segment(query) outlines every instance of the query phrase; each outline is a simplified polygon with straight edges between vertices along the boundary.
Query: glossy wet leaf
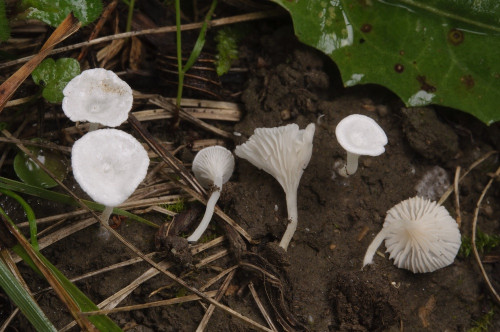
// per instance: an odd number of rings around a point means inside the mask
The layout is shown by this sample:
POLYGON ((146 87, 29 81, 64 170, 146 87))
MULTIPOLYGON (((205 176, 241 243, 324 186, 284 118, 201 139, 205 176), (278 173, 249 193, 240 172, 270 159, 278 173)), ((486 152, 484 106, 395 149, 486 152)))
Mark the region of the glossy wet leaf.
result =
POLYGON ((322 51, 333 59, 340 69, 345 86, 370 83, 380 84, 392 90, 409 106, 436 104, 455 108, 472 114, 487 124, 500 120, 500 110, 497 99, 500 88, 500 2, 496 0, 471 1, 459 0, 389 0, 385 1, 369 0, 351 1, 301 0, 295 1, 273 0, 288 10, 292 17, 296 34, 301 41, 322 51))
MULTIPOLYGON (((51 188, 57 186, 57 182, 53 179, 22 151, 21 151, 14 157, 14 169, 18 177, 24 182, 31 185, 44 188, 51 188)), ((68 163, 62 154, 38 147, 31 147, 30 150, 61 182, 65 177, 68 171, 68 163)))
POLYGON ((43 86, 42 96, 48 101, 54 103, 61 102, 64 96, 62 91, 70 80, 79 74, 80 74, 80 66, 77 60, 70 58, 61 58, 56 61, 51 58, 47 58, 38 65, 32 73, 32 77, 35 83, 35 84, 43 86))
POLYGON ((98 18, 102 11, 103 6, 101 0, 23 0, 22 4, 24 8, 27 8, 27 18, 36 19, 40 20, 54 27, 58 26, 71 11, 79 21, 84 25, 91 23, 98 18))

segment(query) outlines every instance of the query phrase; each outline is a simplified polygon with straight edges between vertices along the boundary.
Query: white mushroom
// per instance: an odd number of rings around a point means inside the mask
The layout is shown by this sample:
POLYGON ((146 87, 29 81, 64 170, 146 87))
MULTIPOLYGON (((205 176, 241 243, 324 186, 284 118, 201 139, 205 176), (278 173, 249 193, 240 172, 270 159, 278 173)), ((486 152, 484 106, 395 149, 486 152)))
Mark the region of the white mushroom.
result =
POLYGON ((212 217, 216 203, 220 196, 220 192, 223 184, 227 183, 233 172, 235 163, 234 158, 231 152, 222 146, 212 146, 203 149, 197 153, 193 161, 192 168, 194 175, 203 187, 211 189, 211 194, 206 206, 206 210, 202 220, 197 228, 192 235, 187 238, 188 242, 192 243, 197 242, 208 226, 212 217))
POLYGON ((377 249, 384 239, 387 250, 390 254, 390 259, 394 259, 394 264, 400 268, 404 268, 416 273, 431 272, 451 264, 456 256, 461 244, 460 232, 457 224, 444 207, 432 201, 417 196, 401 202, 388 211, 382 230, 377 235, 368 248, 364 259, 363 266, 372 263, 373 257, 377 249))
POLYGON ((98 124, 111 127, 117 127, 126 120, 131 109, 133 100, 132 90, 129 85, 118 77, 114 72, 100 68, 84 70, 81 74, 73 78, 66 86, 63 91, 64 97, 62 104, 63 112, 73 121, 87 121, 91 123, 91 129, 97 129, 98 124))
POLYGON ((120 130, 114 129, 102 129, 87 133, 74 143, 72 150, 72 166, 74 177, 84 191, 95 201, 106 206, 101 218, 102 222, 107 222, 114 206, 120 205, 130 196, 146 175, 149 164, 149 158, 146 151, 134 137, 120 130))
POLYGON ((347 152, 347 156, 346 165, 339 170, 339 175, 346 177, 355 173, 358 167, 358 159, 360 155, 377 156, 385 152, 384 146, 388 143, 386 134, 380 126, 372 119, 366 116, 358 114, 354 114, 348 116, 340 121, 336 128, 336 136, 339 143, 347 152))
POLYGON ((300 130, 296 124, 290 124, 285 126, 272 128, 257 128, 247 142, 236 147, 235 154, 239 157, 247 160, 259 169, 262 169, 273 176, 281 185, 285 191, 289 223, 285 232, 280 242, 280 246, 286 250, 297 227, 298 220, 297 205, 297 190, 301 177, 311 158, 313 145, 312 143, 315 130, 315 126, 312 122, 304 130, 300 130))

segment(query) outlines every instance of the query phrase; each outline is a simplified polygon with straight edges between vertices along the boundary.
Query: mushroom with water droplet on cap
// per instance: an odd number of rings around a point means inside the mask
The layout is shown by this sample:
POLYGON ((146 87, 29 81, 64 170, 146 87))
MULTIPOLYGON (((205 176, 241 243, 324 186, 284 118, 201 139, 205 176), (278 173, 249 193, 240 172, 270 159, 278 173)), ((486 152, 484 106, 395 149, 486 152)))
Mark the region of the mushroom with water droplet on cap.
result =
POLYGON ((341 120, 337 126, 335 131, 338 142, 347 152, 347 157, 345 166, 338 171, 340 175, 346 177, 355 173, 358 167, 358 159, 360 155, 377 156, 385 152, 384 146, 388 143, 387 137, 383 129, 371 118, 360 114, 354 114, 348 116, 341 120))
POLYGON ((110 127, 115 127, 120 125, 128 118, 128 114, 132 107, 133 99, 132 90, 128 84, 122 80, 112 71, 101 68, 97 68, 84 71, 69 82, 63 90, 64 97, 62 103, 62 107, 65 114, 74 122, 81 121, 87 121, 91 123, 89 131, 96 130, 99 124, 110 127))
POLYGON ((193 161, 192 168, 196 178, 203 187, 211 189, 210 197, 206 205, 206 210, 201 222, 192 235, 187 238, 188 242, 193 243, 197 242, 208 226, 213 215, 215 206, 220 196, 220 192, 223 184, 227 182, 233 173, 235 164, 233 154, 228 150, 221 146, 213 146, 202 149, 198 152, 193 161))
POLYGON ((286 251, 291 240, 296 230, 298 222, 297 201, 297 190, 302 175, 310 160, 312 154, 313 138, 315 131, 315 126, 312 122, 304 130, 299 130, 298 125, 294 124, 279 127, 269 128, 257 128, 247 142, 236 147, 235 154, 239 157, 247 160, 259 169, 262 169, 273 176, 281 185, 285 191, 289 223, 285 232, 280 242, 280 246, 286 251))
POLYGON ((394 264, 401 268, 407 269, 415 273, 431 272, 451 264, 456 256, 461 244, 461 238, 458 225, 445 208, 437 203, 417 196, 400 202, 388 211, 382 230, 376 236, 368 248, 364 258, 363 266, 372 263, 373 257, 377 249, 384 240, 387 250, 390 254, 390 259, 394 259, 394 264))
POLYGON ((102 222, 107 222, 113 209, 125 201, 142 181, 146 175, 149 164, 149 158, 145 149, 132 135, 116 129, 101 129, 87 133, 74 143, 71 158, 74 177, 84 191, 95 201, 106 206, 101 217, 102 222))

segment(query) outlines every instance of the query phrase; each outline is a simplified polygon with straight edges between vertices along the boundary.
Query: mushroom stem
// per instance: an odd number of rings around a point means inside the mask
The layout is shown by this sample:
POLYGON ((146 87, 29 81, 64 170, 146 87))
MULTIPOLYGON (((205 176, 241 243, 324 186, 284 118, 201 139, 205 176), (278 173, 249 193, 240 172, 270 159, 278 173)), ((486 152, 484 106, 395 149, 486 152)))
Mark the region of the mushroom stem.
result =
POLYGON ((102 213, 100 217, 100 221, 104 223, 108 222, 113 210, 113 207, 109 206, 105 206, 105 208, 102 213))
POLYGON ((368 248, 364 257, 363 263, 363 267, 369 264, 372 264, 373 260, 373 257, 376 251, 386 237, 386 230, 387 229, 383 228, 382 229, 375 237, 372 241, 368 248))
POLYGON ((215 206, 220 196, 220 192, 222 188, 222 177, 217 177, 214 182, 214 187, 209 199, 206 205, 206 210, 202 220, 199 225, 193 233, 193 234, 186 239, 190 243, 196 243, 207 228, 212 218, 214 211, 215 206))
POLYGON ((88 132, 91 132, 97 130, 99 127, 99 123, 94 122, 90 122, 92 123, 89 123, 89 127, 88 132))
POLYGON ((347 177, 353 174, 357 171, 359 155, 351 152, 347 151, 347 157, 345 166, 339 170, 339 175, 344 176, 342 177, 347 177))
POLYGON ((280 242, 280 246, 286 251, 291 240, 296 230, 298 222, 297 201, 297 191, 295 190, 291 193, 286 193, 286 198, 288 217, 289 222, 286 230, 280 242))

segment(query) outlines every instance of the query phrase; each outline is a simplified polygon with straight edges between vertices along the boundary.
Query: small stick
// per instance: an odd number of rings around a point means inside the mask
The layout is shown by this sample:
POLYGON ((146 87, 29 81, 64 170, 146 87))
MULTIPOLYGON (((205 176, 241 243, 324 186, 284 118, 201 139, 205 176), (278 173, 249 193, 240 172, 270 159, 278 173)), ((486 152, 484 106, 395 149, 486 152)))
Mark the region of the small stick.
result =
POLYGON ((481 261, 476 245, 476 229, 479 212, 482 201, 491 185, 496 178, 500 176, 500 167, 499 167, 492 178, 488 182, 484 188, 478 201, 475 208, 474 217, 472 225, 472 247, 476 261, 478 264, 481 271, 482 275, 490 290, 497 302, 500 303, 500 297, 499 295, 490 281, 488 276, 481 261))
POLYGON ((272 330, 277 332, 278 331, 271 318, 264 307, 255 289, 253 282, 249 282, 248 286, 253 297, 261 313, 272 330))
MULTIPOLYGON (((462 181, 468 173, 483 162, 488 158, 494 154, 498 154, 498 151, 492 150, 474 162, 463 174, 459 179, 459 181, 462 181)), ((447 190, 442 196, 438 202, 438 204, 442 205, 453 191, 453 186, 450 186, 447 190)))
POLYGON ((461 168, 460 166, 457 166, 454 179, 454 189, 456 216, 456 221, 458 225, 459 229, 461 225, 461 214, 460 210, 459 191, 459 180, 461 168))

